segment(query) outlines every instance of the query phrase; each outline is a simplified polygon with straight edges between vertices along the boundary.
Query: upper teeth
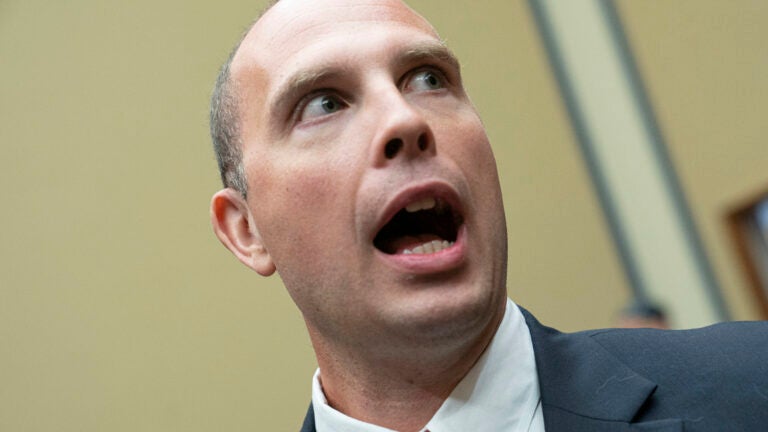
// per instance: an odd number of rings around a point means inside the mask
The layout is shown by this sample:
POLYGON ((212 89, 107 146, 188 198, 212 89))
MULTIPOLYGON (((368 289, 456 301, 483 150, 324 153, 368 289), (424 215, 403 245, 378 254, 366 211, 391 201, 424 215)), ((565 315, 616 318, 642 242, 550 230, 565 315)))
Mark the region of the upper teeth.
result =
POLYGON ((406 211, 410 213, 416 212, 416 211, 432 209, 436 206, 436 201, 434 197, 428 197, 414 202, 406 206, 406 211))

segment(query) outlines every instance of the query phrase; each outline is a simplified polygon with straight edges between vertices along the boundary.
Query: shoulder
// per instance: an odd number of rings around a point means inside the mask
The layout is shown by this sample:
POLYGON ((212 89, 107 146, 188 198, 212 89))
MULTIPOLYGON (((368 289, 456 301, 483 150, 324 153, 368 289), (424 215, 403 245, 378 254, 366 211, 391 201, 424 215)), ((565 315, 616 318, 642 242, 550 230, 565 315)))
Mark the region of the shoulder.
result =
POLYGON ((560 341, 556 344, 548 343, 549 347, 567 347, 572 352, 584 352, 594 342, 607 354, 643 376, 668 387, 684 387, 691 382, 702 383, 714 389, 720 386, 744 389, 744 385, 751 387, 759 385, 761 394, 768 395, 768 322, 729 322, 692 330, 620 329, 608 329, 584 331, 575 333, 560 333, 553 329, 542 326, 534 319, 528 323, 539 328, 531 334, 540 333, 533 338, 560 341))
MULTIPOLYGON (((730 322, 689 330, 617 329, 594 330, 583 333, 617 356, 622 357, 631 364, 635 358, 645 361, 662 361, 666 364, 677 361, 701 363, 711 363, 718 359, 725 360, 734 367, 740 364, 750 364, 760 360, 761 364, 768 359, 768 322, 730 322)), ((721 367, 726 365, 721 363, 721 367)))
POLYGON ((768 322, 736 322, 719 324, 699 329, 670 331, 646 329, 590 331, 590 337, 618 359, 637 372, 659 384, 661 393, 670 392, 677 395, 681 392, 700 394, 705 397, 726 396, 734 399, 737 395, 745 400, 768 401, 768 322))
POLYGON ((589 337, 633 370, 657 384, 657 389, 647 408, 650 414, 654 411, 665 412, 672 406, 676 412, 686 412, 693 418, 707 419, 711 422, 719 419, 743 426, 743 430, 754 430, 755 424, 766 420, 768 401, 768 322, 740 322, 719 324, 699 329, 674 331, 644 329, 624 330, 607 330, 590 332, 589 337))
POLYGON ((591 362, 591 357, 606 355, 617 360, 641 375, 661 384, 666 383, 670 386, 685 386, 686 379, 709 383, 714 386, 725 382, 734 383, 764 384, 762 393, 768 395, 768 321, 722 323, 697 329, 682 330, 628 329, 610 329, 592 330, 573 333, 563 333, 542 325, 527 311, 522 309, 530 330, 537 356, 541 356, 541 366, 556 361, 556 370, 566 364, 576 362, 591 362))
POLYGON ((656 420, 668 418, 682 418, 701 426, 731 424, 735 430, 761 430, 768 418, 768 322, 725 323, 699 329, 672 331, 645 329, 610 329, 565 333, 543 326, 525 311, 535 350, 542 394, 551 405, 568 408, 573 412, 599 412, 601 407, 611 401, 627 398, 633 385, 645 382, 649 397, 642 404, 642 409, 631 417, 637 420, 656 420), (599 398, 611 389, 616 390, 608 397, 599 398), (573 402, 578 397, 583 401, 573 402))

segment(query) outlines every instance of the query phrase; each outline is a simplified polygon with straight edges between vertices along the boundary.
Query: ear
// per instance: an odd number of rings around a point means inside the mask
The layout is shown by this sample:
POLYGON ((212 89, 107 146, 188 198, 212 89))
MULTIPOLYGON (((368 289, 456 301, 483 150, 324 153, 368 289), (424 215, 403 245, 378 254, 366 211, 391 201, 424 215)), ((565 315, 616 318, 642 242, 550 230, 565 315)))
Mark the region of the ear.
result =
POLYGON ((251 213, 245 200, 239 192, 230 188, 220 190, 214 195, 211 201, 211 220, 214 232, 224 246, 228 249, 243 263, 263 276, 270 276, 275 272, 276 268, 270 256, 254 223, 251 213))

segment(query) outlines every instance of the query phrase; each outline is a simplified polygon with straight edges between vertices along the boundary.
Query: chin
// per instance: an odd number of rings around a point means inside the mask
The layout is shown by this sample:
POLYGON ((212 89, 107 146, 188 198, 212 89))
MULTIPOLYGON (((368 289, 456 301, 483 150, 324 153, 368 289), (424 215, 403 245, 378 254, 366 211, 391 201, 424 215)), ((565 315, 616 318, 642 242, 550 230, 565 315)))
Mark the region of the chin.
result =
POLYGON ((456 287, 448 290, 443 287, 432 292, 420 292, 416 299, 411 298, 409 304, 401 305, 395 312, 394 320, 399 324, 394 327, 399 328, 401 334, 407 334, 408 338, 421 343, 428 341, 433 343, 443 340, 451 340, 476 337, 494 324, 499 313, 503 313, 503 304, 505 304, 505 292, 499 293, 497 289, 469 289, 465 287, 456 287))

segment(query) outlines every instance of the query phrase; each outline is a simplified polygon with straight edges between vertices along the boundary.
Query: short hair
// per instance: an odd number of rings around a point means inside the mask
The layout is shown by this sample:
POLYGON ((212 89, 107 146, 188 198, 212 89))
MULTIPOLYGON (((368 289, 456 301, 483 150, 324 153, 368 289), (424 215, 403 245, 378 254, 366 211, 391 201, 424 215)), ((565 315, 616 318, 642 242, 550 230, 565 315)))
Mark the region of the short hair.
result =
POLYGON ((243 41, 253 27, 279 0, 272 0, 242 34, 239 40, 220 69, 215 84, 210 103, 210 132, 221 178, 224 186, 235 189, 245 198, 247 194, 247 182, 242 160, 242 146, 240 108, 240 98, 237 87, 231 76, 231 64, 243 41))

